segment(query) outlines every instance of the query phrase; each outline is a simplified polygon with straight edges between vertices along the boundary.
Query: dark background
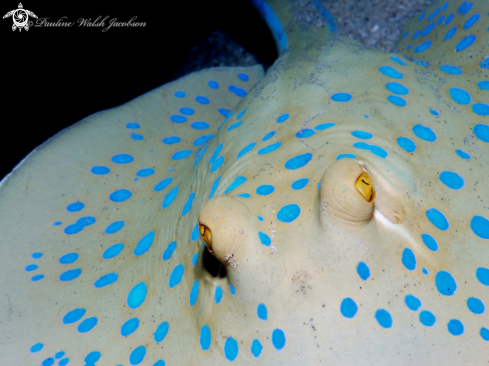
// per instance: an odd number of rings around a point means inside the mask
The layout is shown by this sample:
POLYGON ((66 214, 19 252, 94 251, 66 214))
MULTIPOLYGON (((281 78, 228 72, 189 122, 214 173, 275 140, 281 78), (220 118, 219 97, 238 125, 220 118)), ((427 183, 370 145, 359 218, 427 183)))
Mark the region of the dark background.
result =
MULTIPOLYGON (((0 27, 2 53, 1 114, 0 179, 10 172, 29 152, 59 131, 93 113, 122 104, 150 90, 195 70, 215 66, 249 65, 258 62, 268 67, 277 56, 272 37, 256 10, 245 0, 157 2, 158 8, 141 1, 111 5, 86 2, 37 2, 22 1, 24 9, 30 10, 40 18, 48 18, 53 23, 65 15, 68 21, 109 16, 124 22, 137 15, 137 22, 146 22, 146 27, 129 28, 112 28, 105 32, 100 28, 79 27, 77 23, 71 27, 32 27, 27 31, 12 30, 12 18, 1 19, 0 27), (164 2, 172 4, 163 8, 164 2)), ((18 1, 2 1, 0 12, 2 16, 18 7, 18 1)))

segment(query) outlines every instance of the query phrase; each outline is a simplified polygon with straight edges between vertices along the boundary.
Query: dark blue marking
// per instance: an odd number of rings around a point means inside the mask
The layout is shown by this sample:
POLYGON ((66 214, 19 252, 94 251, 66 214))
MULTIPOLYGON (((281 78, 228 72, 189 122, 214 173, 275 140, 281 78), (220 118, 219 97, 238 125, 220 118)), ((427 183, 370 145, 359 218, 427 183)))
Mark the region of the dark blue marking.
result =
POLYGON ((169 137, 166 137, 162 139, 162 141, 164 144, 171 145, 178 143, 181 141, 181 138, 177 136, 173 136, 169 137))
MULTIPOLYGON (((489 57, 487 57, 487 58, 483 60, 480 64, 480 67, 484 69, 489 69, 489 57)), ((489 31, 489 28, 488 29, 489 31)))
MULTIPOLYGON (((167 260, 171 258, 177 246, 177 245, 176 241, 173 241, 169 243, 162 256, 162 260, 166 261, 167 260)), ((195 241, 194 239, 193 241, 195 241)), ((197 228, 197 225, 196 226, 197 228)))
POLYGON ((181 91, 177 91, 173 94, 178 98, 182 98, 186 96, 185 92, 181 91))
POLYGON ((143 361, 146 354, 146 348, 142 345, 133 350, 130 355, 129 358, 129 359, 131 366, 140 364, 143 361))
POLYGON ((268 312, 266 307, 265 304, 262 303, 257 306, 257 315, 260 320, 267 321, 268 317, 268 312))
POLYGON ((174 122, 175 123, 183 123, 187 121, 187 118, 185 116, 179 115, 174 115, 170 116, 170 121, 174 122))
POLYGON ((391 315, 387 310, 383 309, 376 310, 375 317, 381 327, 386 328, 391 328, 392 326, 392 319, 391 315))
POLYGON ((404 300, 406 305, 409 309, 413 311, 417 311, 421 306, 422 305, 420 300, 414 296, 410 294, 406 295, 404 300))
POLYGON ((399 83, 395 82, 390 82, 385 85, 388 90, 395 94, 404 95, 410 94, 409 93, 409 89, 403 85, 399 83))
POLYGON ((422 31, 418 30, 413 34, 412 40, 416 40, 421 34, 421 32, 422 31))
MULTIPOLYGON (((253 357, 258 358, 260 355, 262 351, 263 347, 258 339, 254 339, 250 350, 253 356, 253 357)), ((488 338, 489 340, 489 336, 488 334, 488 338)))
POLYGON ((217 286, 215 290, 215 294, 214 299, 216 304, 219 304, 221 302, 223 294, 222 290, 220 286, 217 286))
POLYGON ((147 251, 149 250, 152 245, 154 240, 155 232, 151 231, 141 238, 133 252, 134 256, 139 256, 143 254, 147 251))
POLYGON ((203 130, 209 128, 210 126, 207 122, 199 121, 195 122, 194 121, 191 125, 191 128, 198 130, 203 130))
POLYGON ((262 185, 256 188, 256 194, 264 196, 272 193, 275 191, 275 187, 272 185, 262 185))
POLYGON ((345 158, 355 159, 357 156, 355 154, 351 154, 345 153, 347 154, 339 154, 336 158, 336 160, 339 160, 345 158))
POLYGON ((442 171, 440 175, 440 179, 443 184, 444 184, 448 187, 455 190, 461 189, 464 185, 464 179, 458 174, 454 172, 448 171, 442 171))
POLYGON ((41 363, 41 366, 52 366, 54 364, 55 360, 51 357, 46 359, 41 363))
POLYGON ((167 334, 169 330, 169 323, 165 321, 160 324, 159 325, 154 333, 153 337, 156 343, 157 342, 158 343, 163 341, 167 334))
POLYGON ((409 35, 410 31, 405 31, 407 32, 404 32, 402 37, 405 38, 409 35))
POLYGON ((209 164, 213 164, 213 163, 215 160, 219 155, 222 149, 223 145, 221 142, 216 148, 214 152, 209 161, 209 164))
POLYGON ((79 254, 74 252, 73 253, 69 253, 64 255, 60 257, 59 262, 59 263, 63 265, 70 264, 74 263, 79 257, 79 254))
POLYGON ((449 4, 448 2, 445 2, 441 8, 442 11, 445 11, 449 4))
POLYGON ((431 128, 423 126, 424 125, 416 124, 412 129, 413 133, 419 138, 426 141, 432 142, 436 141, 437 138, 435 133, 431 128))
POLYGON ((464 30, 469 28, 473 26, 479 19, 480 18, 480 14, 474 14, 465 22, 463 28, 464 30))
POLYGON ((206 97, 202 96, 198 96, 194 99, 199 103, 205 105, 209 104, 210 102, 210 100, 206 97))
POLYGON ((302 178, 295 181, 291 184, 292 189, 297 190, 303 189, 309 183, 309 179, 307 178, 302 178))
POLYGON ((356 268, 358 274, 361 279, 365 281, 369 279, 367 278, 370 278, 370 270, 367 264, 363 262, 359 262, 356 268))
POLYGON ((243 73, 239 73, 238 76, 239 79, 246 82, 249 81, 249 76, 247 74, 243 73))
POLYGON ((480 330, 480 336, 481 336, 483 340, 488 341, 489 341, 489 329, 484 327, 483 326, 480 330))
POLYGON ((294 203, 295 204, 289 204, 282 207, 278 212, 276 216, 278 220, 282 222, 289 223, 293 221, 298 218, 301 212, 300 206, 294 203))
POLYGON ((372 138, 374 136, 370 133, 365 131, 356 130, 351 132, 351 135, 357 138, 363 139, 367 140, 372 138))
POLYGON ((440 8, 438 7, 428 16, 427 20, 430 21, 436 16, 439 14, 440 10, 440 8))
POLYGON ((214 182, 211 188, 211 189, 208 199, 211 199, 213 196, 215 192, 218 187, 221 177, 220 175, 214 182))
POLYGON ((197 280, 195 280, 191 290, 189 298, 189 302, 191 307, 194 306, 197 300, 199 291, 199 281, 197 280))
POLYGON ((312 159, 313 155, 310 153, 306 153, 294 157, 288 160, 284 165, 286 169, 291 170, 295 170, 303 167, 308 164, 308 162, 312 159))
POLYGON ((331 98, 332 100, 338 102, 347 102, 351 100, 352 99, 352 95, 348 93, 336 93, 331 96, 331 98))
POLYGON ((194 114, 195 112, 195 110, 191 108, 187 107, 183 107, 179 109, 179 112, 185 115, 188 115, 189 116, 194 114))
POLYGON ((315 127, 315 130, 320 131, 330 128, 336 125, 336 123, 329 122, 327 123, 320 124, 315 127))
POLYGON ((431 47, 432 43, 432 41, 430 40, 425 42, 424 42, 417 46, 412 52, 415 53, 420 53, 425 51, 431 47))
POLYGON ((379 69, 380 72, 385 75, 392 78, 398 79, 402 79, 404 76, 404 75, 395 69, 390 66, 381 66, 379 69))
POLYGON ((185 216, 190 210, 192 206, 193 201, 195 196, 195 192, 192 192, 189 196, 189 197, 182 210, 182 216, 185 216))
POLYGON ((77 278, 81 274, 82 270, 78 268, 76 269, 72 269, 65 272, 60 275, 59 279, 64 282, 71 281, 77 278))
POLYGON ((123 202, 130 198, 132 196, 132 192, 126 189, 123 189, 115 191, 109 195, 109 199, 114 202, 123 202))
POLYGON ((286 341, 286 339, 284 331, 280 329, 277 328, 273 330, 272 335, 272 343, 274 347, 277 351, 279 351, 284 348, 286 341))
POLYGON ((145 283, 146 282, 140 282, 131 289, 127 297, 127 304, 131 309, 135 309, 142 305, 142 304, 145 300, 145 299, 147 292, 147 287, 145 283))
POLYGON ((115 233, 119 231, 123 228, 125 224, 124 221, 117 221, 113 222, 107 226, 104 232, 106 234, 110 234, 108 235, 115 233))
POLYGON ((436 227, 440 230, 446 231, 449 227, 449 224, 444 214, 440 211, 434 208, 431 208, 426 211, 426 215, 430 222, 436 227))
POLYGON ((401 97, 393 95, 391 95, 387 97, 387 100, 393 104, 399 107, 404 107, 406 104, 407 103, 405 99, 401 97))
POLYGON ((304 129, 299 131, 294 135, 298 138, 307 138, 313 136, 315 133, 315 131, 311 129, 304 129))
POLYGON ((424 12, 419 16, 418 21, 419 21, 423 20, 426 14, 426 12, 424 12))
POLYGON ((224 108, 218 108, 218 112, 225 117, 227 117, 231 111, 224 108))
POLYGON ((438 249, 438 245, 437 241, 430 235, 425 233, 420 235, 426 247, 432 251, 437 251, 438 249))
POLYGON ((243 97, 247 94, 246 90, 239 88, 234 85, 230 85, 228 88, 229 91, 233 93, 237 96, 239 97, 243 97))
POLYGON ((237 120, 241 119, 244 115, 246 113, 247 109, 245 109, 239 113, 236 117, 236 121, 237 120))
POLYGON ((456 319, 452 319, 448 322, 447 326, 449 333, 455 336, 459 336, 463 334, 464 332, 464 327, 461 321, 460 321, 456 319))
POLYGON ((444 15, 441 15, 439 19, 437 20, 436 25, 439 26, 443 21, 445 17, 444 15))
POLYGON ((463 72, 461 68, 457 66, 451 65, 440 65, 439 67, 441 71, 442 71, 448 74, 455 75, 459 75, 463 74, 463 72))
POLYGON ((462 3, 457 12, 458 13, 462 14, 460 15, 465 15, 472 7, 473 3, 471 2, 464 1, 464 3, 462 3))
POLYGON ((475 41, 477 37, 474 35, 469 35, 463 39, 455 46, 455 50, 456 52, 460 52, 466 49, 472 45, 475 41))
POLYGON ((449 272, 445 271, 439 271, 436 275, 435 279, 435 283, 437 288, 440 293, 441 294, 445 296, 453 296, 455 293, 457 289, 457 285, 454 278, 453 277, 449 272))
POLYGON ((271 242, 271 240, 269 236, 264 233, 260 231, 258 231, 258 235, 261 243, 266 246, 270 246, 271 242))
POLYGON ((223 164, 225 159, 224 156, 220 156, 215 160, 210 169, 210 173, 212 173, 219 169, 222 165, 223 164))
POLYGON ((457 31, 458 27, 454 27, 448 31, 444 37, 444 41, 446 41, 450 40, 457 31))
POLYGON ((238 354, 239 350, 238 344, 236 340, 234 338, 230 337, 226 339, 224 346, 224 353, 227 360, 231 362, 235 360, 238 354))
POLYGON ((85 315, 86 311, 86 309, 82 308, 77 308, 66 313, 62 320, 63 325, 64 324, 70 324, 74 323, 78 321, 85 315))
POLYGON ((134 160, 133 156, 132 156, 128 154, 117 154, 119 155, 115 155, 111 158, 112 162, 116 163, 117 164, 126 164, 130 163, 134 160))
POLYGON ((92 317, 84 320, 78 325, 77 330, 80 333, 84 333, 88 332, 94 328, 98 322, 98 320, 96 317, 92 317))
POLYGON ((126 125, 127 128, 130 129, 139 129, 140 127, 141 126, 137 123, 133 122, 128 122, 126 125))
POLYGON ((483 267, 479 267, 476 271, 476 276, 480 283, 486 286, 489 286, 489 269, 483 267))
POLYGON ((256 142, 252 142, 240 151, 236 157, 236 159, 238 159, 253 149, 256 144, 256 142))
POLYGON ((467 299, 467 306, 470 311, 475 314, 480 315, 484 313, 485 311, 485 307, 483 303, 480 299, 472 297, 471 297, 467 299))
POLYGON ((228 127, 227 131, 231 131, 236 128, 240 126, 242 123, 243 122, 239 121, 233 124, 228 127))
POLYGON ((199 149, 195 154, 194 156, 197 155, 197 156, 193 165, 194 167, 198 164, 200 160, 203 156, 207 148, 207 145, 200 148, 199 149))
POLYGON ((462 150, 458 149, 454 151, 456 152, 456 153, 460 158, 465 159, 469 159, 472 157, 469 154, 462 150))
POLYGON ((453 19, 455 14, 453 13, 451 13, 446 19, 444 23, 444 25, 448 25, 453 19))
POLYGON ((214 80, 210 80, 208 83, 208 86, 213 89, 215 89, 215 90, 219 88, 219 84, 215 81, 214 80))
POLYGON ((126 337, 133 333, 135 331, 136 331, 139 326, 139 325, 140 322, 138 318, 132 318, 125 322, 121 327, 121 332, 120 330, 121 336, 122 336, 126 337))
POLYGON ((289 114, 287 113, 285 113, 281 115, 277 118, 277 123, 282 123, 286 121, 289 117, 289 114))
POLYGON ((124 244, 122 243, 116 243, 118 244, 114 244, 105 250, 102 256, 105 259, 110 259, 118 255, 123 250, 124 244))
MULTIPOLYGON (((25 271, 30 272, 35 270, 39 268, 38 267, 36 264, 29 264, 31 265, 27 265, 25 268, 25 271)), ((72 253, 75 254, 77 253, 72 253)))
POLYGON ((425 326, 429 327, 433 326, 436 322, 436 318, 434 314, 431 312, 427 310, 424 310, 420 312, 419 317, 419 321, 425 326))
POLYGON ((405 248, 403 251, 402 256, 402 262, 403 264, 406 268, 407 269, 411 271, 415 269, 416 269, 416 258, 413 251, 409 248, 405 248))
POLYGON ((168 177, 158 183, 154 186, 153 190, 157 192, 161 191, 167 187, 171 183, 173 179, 172 177, 168 177))
MULTIPOLYGON (((194 140, 193 145, 195 146, 199 146, 205 143, 213 138, 215 136, 212 134, 208 135, 204 135, 199 137, 194 140)), ((191 150, 187 150, 190 151, 191 153, 191 150)))
POLYGON ((430 24, 424 29, 422 33, 422 37, 425 37, 427 35, 434 29, 435 25, 436 24, 432 23, 430 24))
POLYGON ((177 195, 179 190, 179 186, 175 186, 171 191, 167 193, 162 203, 162 209, 165 209, 170 206, 175 199, 177 195))
POLYGON ((173 270, 170 276, 169 281, 169 287, 170 289, 176 286, 180 283, 184 273, 184 267, 182 264, 178 264, 173 270))
MULTIPOLYGON (((403 60, 396 56, 391 56, 390 59, 395 62, 402 66, 406 66, 406 64, 403 60)), ((406 36, 408 35, 406 33, 407 33, 409 32, 406 32, 405 35, 406 36)))
POLYGON ((353 318, 356 314, 358 310, 358 307, 353 299, 347 297, 342 300, 340 307, 340 311, 343 316, 347 318, 353 318))
POLYGON ((399 146, 409 153, 414 153, 416 150, 416 144, 410 139, 406 137, 400 137, 396 139, 399 146))
POLYGON ((452 99, 459 104, 463 105, 467 105, 471 103, 471 98, 470 94, 466 91, 460 88, 449 88, 449 93, 452 99))
POLYGON ((266 141, 275 135, 276 132, 274 131, 272 131, 268 133, 263 137, 262 141, 266 141))
POLYGON ((259 150, 258 153, 259 155, 263 155, 274 151, 278 149, 282 144, 282 142, 277 142, 259 150))
POLYGON ((83 209, 85 205, 81 202, 75 202, 68 205, 67 204, 66 210, 70 212, 77 212, 83 209))
POLYGON ((472 219, 470 225, 473 232, 479 237, 483 239, 489 239, 489 220, 481 216, 475 215, 472 219))
POLYGON ((199 342, 202 350, 206 351, 210 348, 211 344, 211 333, 210 329, 208 325, 204 324, 201 329, 200 334, 199 342))
MULTIPOLYGON (((488 104, 478 103, 474 103, 472 107, 473 112, 481 116, 489 116, 489 106, 488 104)), ((480 138, 484 141, 487 142, 489 142, 489 138, 484 139, 480 138)), ((479 126, 487 126, 485 125, 476 125, 476 127, 479 126)), ((475 126, 474 129, 475 131, 475 126)))

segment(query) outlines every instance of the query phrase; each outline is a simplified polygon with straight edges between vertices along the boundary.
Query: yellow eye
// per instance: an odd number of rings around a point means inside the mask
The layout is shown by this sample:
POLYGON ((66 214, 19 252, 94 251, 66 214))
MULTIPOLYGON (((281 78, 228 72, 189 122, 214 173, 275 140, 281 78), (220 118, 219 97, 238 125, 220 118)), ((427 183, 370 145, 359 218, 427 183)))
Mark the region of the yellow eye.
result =
POLYGON ((212 238, 210 229, 204 225, 203 225, 199 223, 199 233, 201 238, 204 242, 206 244, 207 248, 211 253, 212 251, 212 238))
POLYGON ((356 188, 363 197, 370 203, 375 199, 375 193, 370 175, 366 172, 363 172, 358 178, 355 184, 356 188))

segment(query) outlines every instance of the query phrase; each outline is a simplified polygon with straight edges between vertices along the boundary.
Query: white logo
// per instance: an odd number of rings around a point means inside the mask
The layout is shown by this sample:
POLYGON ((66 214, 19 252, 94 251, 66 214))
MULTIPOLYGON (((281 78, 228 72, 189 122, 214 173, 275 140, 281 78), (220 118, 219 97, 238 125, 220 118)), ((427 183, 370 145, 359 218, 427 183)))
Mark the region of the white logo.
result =
POLYGON ((23 9, 23 5, 19 2, 18 9, 13 10, 9 12, 3 17, 4 19, 8 17, 12 16, 13 20, 12 30, 15 31, 19 27, 19 33, 23 27, 27 31, 29 30, 29 26, 32 26, 32 22, 27 21, 29 16, 34 18, 38 18, 34 13, 28 10, 23 9))

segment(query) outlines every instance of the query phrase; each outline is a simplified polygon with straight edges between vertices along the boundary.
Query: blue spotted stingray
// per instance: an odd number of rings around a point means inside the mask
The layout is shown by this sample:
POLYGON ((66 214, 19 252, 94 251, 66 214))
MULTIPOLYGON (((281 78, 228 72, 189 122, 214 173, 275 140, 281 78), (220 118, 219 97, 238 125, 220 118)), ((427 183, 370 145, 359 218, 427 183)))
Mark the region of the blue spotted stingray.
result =
POLYGON ((334 21, 317 0, 310 3, 319 20, 313 24, 303 23, 297 3, 253 0, 275 37, 280 56, 265 75, 261 67, 207 69, 155 89, 123 106, 90 116, 36 148, 0 185, 0 355, 2 365, 193 365, 198 364, 329 365, 482 365, 489 357, 489 320, 485 307, 489 305, 489 4, 484 1, 439 1, 407 25, 395 55, 369 50, 337 33, 334 21))

